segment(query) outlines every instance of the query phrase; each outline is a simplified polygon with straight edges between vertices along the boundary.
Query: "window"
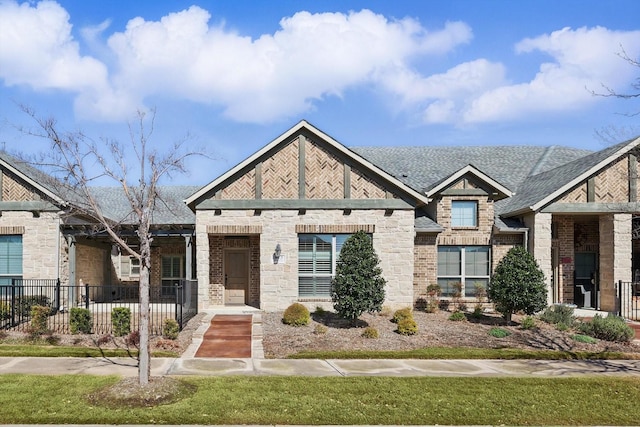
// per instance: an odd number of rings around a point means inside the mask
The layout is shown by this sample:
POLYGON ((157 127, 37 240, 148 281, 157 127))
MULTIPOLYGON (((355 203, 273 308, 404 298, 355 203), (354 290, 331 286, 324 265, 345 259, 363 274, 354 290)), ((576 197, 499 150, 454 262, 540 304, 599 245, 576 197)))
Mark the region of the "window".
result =
POLYGON ((23 250, 21 235, 0 235, 0 285, 11 285, 11 279, 18 278, 22 278, 23 250))
POLYGON ((490 269, 490 247, 486 246, 438 246, 438 283, 441 287, 443 296, 453 296, 456 290, 455 285, 459 283, 462 287, 462 297, 476 297, 476 287, 481 287, 486 289, 489 281, 490 269))
POLYGON ((299 251, 298 255, 299 273, 299 297, 317 297, 326 298, 330 297, 331 287, 331 282, 335 274, 335 267, 337 259, 343 244, 351 234, 299 234, 299 251))
POLYGON ((452 201, 451 216, 451 227, 477 227, 477 201, 452 201))
POLYGON ((175 291, 174 286, 182 279, 184 279, 185 263, 185 256, 163 256, 162 259, 161 271, 162 275, 161 279, 162 287, 162 295, 174 295, 175 291))
POLYGON ((132 256, 130 257, 129 258, 129 276, 139 276, 140 274, 140 259, 132 256))

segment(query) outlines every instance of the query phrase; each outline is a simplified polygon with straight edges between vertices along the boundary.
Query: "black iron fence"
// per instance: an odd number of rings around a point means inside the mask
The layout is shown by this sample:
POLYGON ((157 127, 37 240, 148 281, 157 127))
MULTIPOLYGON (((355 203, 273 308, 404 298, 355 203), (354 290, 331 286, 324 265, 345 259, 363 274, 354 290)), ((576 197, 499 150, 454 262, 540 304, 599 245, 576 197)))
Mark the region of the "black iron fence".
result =
MULTIPOLYGON (((30 328, 32 306, 40 305, 50 308, 47 326, 51 332, 65 334, 70 333, 70 308, 79 307, 89 310, 91 318, 91 332, 98 334, 113 334, 113 326, 111 317, 114 308, 128 308, 131 315, 131 330, 137 330, 140 315, 138 286, 108 285, 97 285, 63 286, 57 279, 12 279, 11 285, 0 286, 0 328, 28 332, 30 328)), ((197 314, 197 280, 179 280, 170 285, 158 286, 150 286, 150 334, 161 336, 165 319, 175 319, 181 330, 187 322, 197 314)))
POLYGON ((640 282, 628 282, 618 281, 616 284, 616 292, 618 308, 618 315, 631 320, 640 320, 640 282))

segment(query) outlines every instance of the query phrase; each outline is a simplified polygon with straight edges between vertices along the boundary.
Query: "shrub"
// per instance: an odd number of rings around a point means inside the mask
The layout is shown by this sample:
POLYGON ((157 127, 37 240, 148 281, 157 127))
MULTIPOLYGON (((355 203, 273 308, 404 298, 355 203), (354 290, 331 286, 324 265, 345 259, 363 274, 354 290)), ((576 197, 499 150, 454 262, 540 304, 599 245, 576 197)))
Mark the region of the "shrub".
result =
POLYGON ((324 325, 320 324, 316 324, 313 333, 317 335, 323 335, 327 333, 328 331, 328 327, 324 325))
POLYGON ((416 321, 412 318, 404 318, 398 322, 397 332, 402 335, 407 335, 405 336, 414 335, 418 333, 418 327, 416 321))
POLYGON ((358 231, 347 239, 343 245, 336 263, 336 275, 332 282, 331 296, 336 313, 341 317, 350 320, 354 323, 363 312, 380 312, 385 298, 385 280, 382 276, 382 269, 378 266, 379 259, 373 247, 372 241, 369 235, 363 231, 358 231))
POLYGON ((466 320, 466 317, 464 313, 460 311, 455 311, 449 316, 448 320, 453 321, 462 321, 466 320))
POLYGON ((426 311, 428 304, 428 300, 422 296, 417 298, 414 304, 414 306, 415 310, 422 311, 426 311))
POLYGON ((174 319, 168 318, 163 321, 163 338, 170 340, 177 340, 180 330, 179 323, 174 319))
POLYGON ((126 307, 116 307, 112 309, 111 318, 112 325, 113 331, 114 336, 119 337, 124 336, 130 333, 131 329, 131 310, 126 307))
POLYGON ((483 310, 482 306, 475 305, 473 312, 471 313, 471 317, 475 319, 479 319, 482 318, 483 314, 483 310))
POLYGON ((413 313, 410 307, 406 307, 395 311, 391 322, 398 323, 402 320, 407 319, 413 319, 413 313))
POLYGON ((534 329, 536 325, 535 318, 531 316, 527 316, 523 318, 521 323, 520 328, 524 330, 534 329))
POLYGON ((450 301, 445 299, 441 299, 438 303, 438 306, 440 310, 446 311, 448 310, 450 305, 450 301))
POLYGON ((50 301, 48 297, 44 295, 32 295, 28 296, 24 296, 18 299, 16 305, 16 315, 19 317, 29 317, 33 306, 39 306, 46 307, 50 309, 50 301))
POLYGON ((48 317, 50 313, 50 308, 45 306, 33 305, 31 308, 30 317, 31 315, 31 333, 35 335, 40 335, 44 334, 48 332, 47 323, 48 317))
POLYGON ((512 334, 511 333, 511 332, 507 330, 500 328, 491 328, 488 334, 496 338, 504 338, 512 334))
POLYGON ((620 317, 612 315, 605 317, 596 314, 590 322, 586 322, 579 324, 578 329, 581 333, 596 338, 607 341, 628 342, 632 340, 635 334, 632 328, 626 324, 624 319, 620 317))
POLYGON ((362 337, 370 339, 377 339, 379 336, 378 330, 376 328, 370 327, 366 327, 368 328, 365 328, 361 335, 362 337))
POLYGON ((587 335, 577 334, 570 337, 575 341, 583 343, 592 344, 597 343, 597 339, 587 335))
POLYGON ((11 307, 8 303, 2 302, 0 302, 0 320, 4 320, 8 319, 11 315, 11 307))
POLYGON ((452 285, 454 291, 451 300, 454 306, 454 310, 461 311, 467 310, 466 303, 462 299, 462 282, 457 282, 452 285))
POLYGON ((540 315, 540 319, 547 323, 552 324, 556 326, 560 324, 566 326, 565 330, 574 325, 575 321, 574 312, 574 308, 566 305, 554 305, 549 307, 540 315))
POLYGON ((327 315, 327 311, 321 306, 316 306, 316 308, 314 314, 320 317, 324 317, 327 315))
POLYGON ((126 345, 130 347, 134 347, 138 348, 139 347, 140 339, 140 335, 139 331, 136 330, 127 335, 125 341, 126 345))
POLYGON ((70 329, 72 334, 79 334, 77 333, 87 334, 91 333, 92 325, 92 318, 90 310, 84 308, 74 307, 70 309, 70 329))
POLYGON ((293 326, 303 326, 309 324, 310 320, 310 313, 308 309, 302 304, 298 303, 292 303, 284 312, 282 322, 286 324, 293 326))
POLYGON ((544 281, 544 275, 532 255, 524 247, 515 246, 500 260, 491 279, 488 294, 489 298, 495 305, 496 310, 502 314, 506 321, 510 324, 513 313, 520 311, 530 315, 542 310, 547 306, 547 290, 544 281))

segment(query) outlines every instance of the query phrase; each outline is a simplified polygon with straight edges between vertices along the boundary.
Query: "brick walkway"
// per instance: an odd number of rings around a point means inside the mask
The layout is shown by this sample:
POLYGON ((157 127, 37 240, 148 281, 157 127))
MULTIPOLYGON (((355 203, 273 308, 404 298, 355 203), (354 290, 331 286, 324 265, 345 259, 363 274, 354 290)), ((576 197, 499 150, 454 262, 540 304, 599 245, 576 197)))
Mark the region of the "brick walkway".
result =
POLYGON ((217 314, 213 318, 208 329, 204 334, 202 343, 196 352, 195 357, 210 358, 252 358, 252 315, 239 315, 217 314))

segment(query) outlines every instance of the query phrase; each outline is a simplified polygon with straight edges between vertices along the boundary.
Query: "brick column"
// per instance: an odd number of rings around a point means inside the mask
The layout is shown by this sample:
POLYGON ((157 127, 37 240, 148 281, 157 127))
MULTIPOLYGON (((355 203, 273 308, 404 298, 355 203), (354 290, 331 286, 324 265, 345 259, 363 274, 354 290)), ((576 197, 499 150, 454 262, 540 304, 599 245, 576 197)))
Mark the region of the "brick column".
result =
POLYGON ((551 231, 552 213, 536 213, 533 219, 533 227, 529 227, 532 231, 530 238, 530 245, 532 253, 544 275, 547 292, 547 298, 549 306, 552 302, 553 295, 551 286, 552 274, 551 249, 552 245, 552 235, 551 231))
POLYGON ((615 288, 615 283, 620 280, 627 282, 632 281, 632 214, 608 214, 600 217, 599 225, 600 235, 600 310, 614 312, 617 308, 617 302, 615 288))

